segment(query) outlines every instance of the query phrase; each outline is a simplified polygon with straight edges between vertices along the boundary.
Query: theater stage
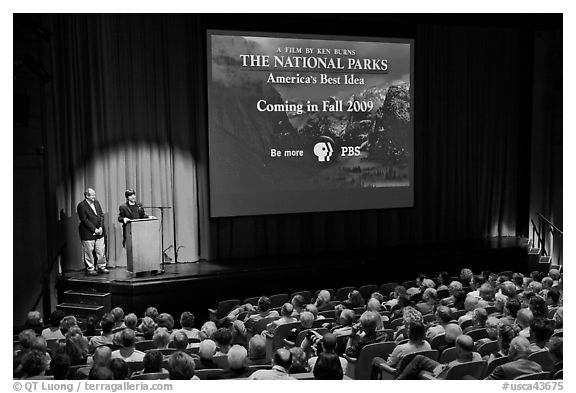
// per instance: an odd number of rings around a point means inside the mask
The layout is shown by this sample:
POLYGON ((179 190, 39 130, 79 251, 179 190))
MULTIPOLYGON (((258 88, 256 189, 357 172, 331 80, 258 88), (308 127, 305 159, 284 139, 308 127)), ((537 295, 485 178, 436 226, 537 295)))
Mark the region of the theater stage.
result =
POLYGON ((102 294, 106 294, 104 308, 96 312, 108 311, 109 307, 121 306, 126 313, 133 312, 141 317, 148 306, 156 306, 160 312, 168 312, 177 317, 182 311, 189 310, 195 314, 198 326, 209 318, 207 308, 215 308, 219 301, 232 298, 244 299, 248 297, 281 293, 290 293, 302 290, 314 291, 323 288, 335 289, 345 286, 356 286, 413 280, 420 272, 436 277, 438 272, 445 270, 456 276, 462 267, 470 267, 476 274, 483 270, 499 271, 510 270, 529 273, 528 260, 528 239, 518 237, 497 237, 430 246, 412 247, 398 247, 350 255, 296 256, 205 261, 190 263, 166 264, 164 273, 159 275, 146 274, 135 277, 126 271, 125 267, 112 268, 109 275, 86 276, 84 272, 65 272, 58 282, 58 302, 72 302, 69 291, 102 294))

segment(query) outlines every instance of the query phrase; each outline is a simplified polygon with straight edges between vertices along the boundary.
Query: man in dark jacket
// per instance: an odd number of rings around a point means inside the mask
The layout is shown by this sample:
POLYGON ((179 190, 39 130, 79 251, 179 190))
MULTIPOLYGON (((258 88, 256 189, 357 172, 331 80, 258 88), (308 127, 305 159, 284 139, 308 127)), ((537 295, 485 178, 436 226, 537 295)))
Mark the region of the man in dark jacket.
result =
POLYGON ((126 203, 119 206, 119 212, 118 221, 122 223, 123 231, 123 246, 125 246, 126 236, 126 224, 131 220, 135 219, 152 218, 156 218, 153 216, 148 216, 145 212, 143 207, 141 203, 137 202, 136 198, 136 194, 133 189, 129 189, 125 191, 126 203))
POLYGON ((97 275, 98 271, 108 274, 109 272, 106 267, 105 250, 105 244, 104 239, 105 235, 104 220, 104 214, 93 189, 89 188, 84 192, 85 199, 77 205, 77 211, 80 222, 79 227, 79 233, 82 244, 84 262, 87 269, 87 274, 92 275, 97 275), (94 251, 96 255, 96 262, 94 259, 94 251))

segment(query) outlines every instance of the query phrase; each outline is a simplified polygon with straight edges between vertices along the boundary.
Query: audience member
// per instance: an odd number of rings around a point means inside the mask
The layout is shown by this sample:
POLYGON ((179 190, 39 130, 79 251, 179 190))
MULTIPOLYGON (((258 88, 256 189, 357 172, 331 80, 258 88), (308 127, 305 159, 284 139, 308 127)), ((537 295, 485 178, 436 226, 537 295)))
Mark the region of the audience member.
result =
POLYGON ((497 331, 498 349, 489 355, 486 355, 485 358, 489 363, 496 358, 499 358, 504 356, 508 356, 509 348, 512 340, 517 336, 516 332, 512 326, 507 324, 499 324, 497 331))
POLYGON ((247 365, 261 365, 270 364, 270 361, 266 357, 266 342, 262 335, 255 335, 250 339, 248 347, 248 354, 247 365))
POLYGON ((195 374, 195 363, 193 358, 189 355, 180 351, 178 351, 171 355, 168 362, 169 376, 169 380, 198 380, 199 378, 193 374, 195 374))
POLYGON ((534 321, 534 317, 530 309, 526 308, 522 308, 517 312, 517 316, 516 320, 518 335, 525 338, 530 339, 530 327, 533 321, 534 321))
POLYGON ((274 334, 278 326, 288 323, 296 322, 298 320, 292 316, 294 313, 294 306, 290 303, 284 303, 281 309, 281 314, 280 318, 272 322, 267 325, 266 329, 269 333, 274 334))
POLYGON ((174 319, 171 314, 166 313, 163 313, 159 314, 155 321, 158 327, 163 327, 167 329, 168 333, 171 333, 174 327, 175 321, 174 323, 174 319))
POLYGON ((110 312, 114 318, 115 324, 114 322, 113 332, 116 332, 121 330, 125 328, 126 326, 124 323, 124 312, 122 308, 120 307, 115 307, 110 312))
POLYGON ((197 368, 201 369, 220 368, 214 363, 213 358, 216 352, 216 344, 213 340, 209 339, 205 339, 200 343, 199 350, 199 359, 197 363, 197 368))
POLYGON ((317 380, 342 380, 344 374, 339 357, 335 353, 327 352, 322 352, 318 357, 313 369, 314 378, 317 380))
POLYGON ((142 361, 144 357, 144 353, 140 351, 135 349, 136 336, 134 331, 130 329, 123 329, 120 334, 120 342, 121 348, 112 352, 111 357, 113 359, 120 358, 127 362, 142 361))
POLYGON ((429 327, 426 333, 426 338, 430 341, 435 337, 440 334, 445 333, 446 326, 452 322, 452 312, 448 306, 438 306, 435 314, 436 318, 436 324, 429 327))
POLYGON ((432 314, 435 312, 438 300, 437 295, 437 291, 433 288, 426 288, 423 293, 422 302, 418 303, 416 307, 423 315, 432 314))
POLYGON ((147 374, 152 373, 168 373, 168 371, 162 367, 163 361, 164 358, 162 354, 159 350, 151 349, 145 353, 143 361, 144 368, 140 371, 133 373, 133 375, 147 374))
POLYGON ((138 319, 135 313, 129 313, 129 314, 125 316, 124 321, 126 327, 132 330, 136 331, 138 326, 137 327, 138 319))
POLYGON ((540 318, 536 318, 532 323, 529 328, 530 335, 529 339, 531 343, 530 348, 531 351, 537 351, 546 348, 549 340, 554 332, 553 324, 546 319, 540 318))
POLYGON ((563 369, 563 337, 551 337, 547 345, 553 365, 551 369, 552 377, 557 372, 563 369))
POLYGON ((293 307, 293 310, 291 316, 297 319, 299 319, 299 317, 302 311, 304 311, 305 303, 304 298, 302 295, 298 294, 292 297, 291 303, 293 307))
POLYGON ((86 337, 90 337, 98 335, 97 329, 100 321, 100 319, 97 315, 93 314, 90 314, 86 319, 86 328, 83 334, 86 337))
POLYGON ((217 377, 217 379, 244 378, 248 376, 254 371, 247 367, 247 352, 245 348, 239 345, 233 345, 228 352, 227 355, 228 364, 229 368, 217 377))
POLYGON ((184 331, 180 330, 173 332, 172 337, 173 341, 172 342, 175 349, 176 350, 184 351, 188 348, 189 342, 189 341, 188 337, 184 331))
POLYGON ((110 368, 101 366, 96 366, 91 368, 88 377, 89 380, 111 380, 115 379, 112 371, 110 368))
POLYGON ((95 349, 92 357, 88 359, 87 364, 91 366, 78 369, 74 375, 74 379, 79 380, 88 378, 91 368, 98 367, 102 367, 109 368, 111 359, 112 350, 107 346, 100 346, 95 349))
POLYGON ((36 350, 29 350, 23 357, 21 363, 21 367, 22 379, 35 379, 44 375, 47 368, 47 359, 45 354, 40 351, 36 350))
POLYGON ((232 341, 232 335, 230 329, 226 328, 220 328, 214 333, 213 338, 214 342, 216 343, 217 349, 215 356, 220 356, 227 355, 229 349, 232 341))
MULTIPOLYGON (((318 343, 319 347, 316 352, 318 354, 323 353, 333 353, 337 355, 336 350, 337 342, 338 342, 337 338, 334 334, 330 333, 326 333, 318 343)), ((314 355, 308 359, 308 369, 313 370, 318 359, 318 355, 314 355)), ((339 356, 341 366, 343 373, 346 373, 348 364, 348 360, 343 357, 339 356)))
POLYGON ((292 356, 292 364, 289 370, 289 374, 300 373, 304 373, 309 371, 307 359, 306 354, 303 349, 304 348, 298 347, 293 347, 289 350, 292 356))
POLYGON ((156 349, 167 349, 169 345, 170 341, 170 333, 169 333, 167 328, 165 327, 158 327, 155 332, 153 336, 153 342, 156 349))
POLYGON ((113 330, 115 322, 113 315, 109 313, 105 313, 102 317, 100 323, 102 331, 100 336, 94 336, 90 338, 89 345, 89 351, 92 353, 98 347, 102 345, 113 345, 113 336, 114 338, 113 330))
POLYGON ((530 299, 529 306, 529 308, 533 315, 533 318, 542 318, 546 319, 548 316, 548 308, 545 299, 539 296, 535 296, 530 299))
POLYGON ((115 380, 125 380, 130 379, 131 374, 129 367, 127 363, 124 359, 118 358, 113 358, 110 362, 110 366, 109 366, 115 380))
POLYGON ((50 326, 42 330, 41 334, 46 340, 61 339, 65 338, 63 334, 60 329, 60 324, 61 320, 65 317, 65 313, 59 309, 55 309, 50 315, 50 326))
POLYGON ((437 291, 450 289, 448 287, 451 281, 451 277, 448 272, 444 271, 440 272, 437 279, 438 279, 438 284, 437 291))
POLYGON ((201 340, 210 339, 212 340, 214 335, 218 329, 213 321, 208 321, 203 324, 201 328, 200 333, 201 340))
MULTIPOLYGON (((180 320, 181 329, 178 331, 184 332, 189 339, 200 339, 200 331, 194 327, 195 322, 195 318, 194 314, 188 311, 184 311, 181 315, 180 320)), ((171 336, 174 337, 174 331, 171 336)))
POLYGON ((333 308, 330 304, 331 299, 331 295, 329 291, 327 290, 321 290, 318 295, 314 304, 317 308, 319 312, 333 309, 333 308))
POLYGON ((429 342, 425 340, 425 327, 421 321, 411 321, 408 326, 407 330, 408 342, 396 346, 390 355, 387 361, 388 364, 393 367, 397 366, 401 359, 405 356, 411 353, 427 350, 431 350, 429 342))
POLYGON ((40 312, 35 310, 36 311, 32 311, 28 312, 26 320, 24 325, 24 329, 31 329, 36 333, 34 334, 40 335, 42 332, 44 328, 43 321, 40 312))
POLYGON ((268 370, 258 370, 251 374, 249 378, 251 380, 291 380, 295 378, 289 376, 288 371, 292 364, 292 354, 286 349, 282 348, 275 351, 273 356, 272 363, 272 369, 268 370))
POLYGON ((67 379, 68 374, 70 367, 70 359, 68 355, 64 353, 59 353, 54 356, 55 357, 51 360, 49 369, 53 376, 55 380, 63 380, 67 379))
POLYGON ((153 319, 150 317, 144 317, 138 329, 142 332, 144 340, 152 340, 155 331, 157 326, 153 319))
POLYGON ((349 339, 347 344, 346 353, 349 357, 358 358, 361 350, 365 345, 383 341, 389 337, 385 332, 376 330, 377 324, 380 317, 377 313, 371 312, 364 312, 360 317, 359 323, 358 323, 352 327, 352 334, 349 339))
POLYGON ((476 308, 472 314, 472 318, 473 324, 464 329, 464 334, 465 334, 469 331, 485 327, 488 316, 485 308, 476 308))
POLYGON ((508 354, 509 362, 496 367, 494 370, 486 379, 495 380, 510 380, 523 375, 537 373, 542 371, 542 367, 537 363, 528 359, 530 352, 530 343, 525 337, 515 337, 511 342, 508 354))
POLYGON ((77 333, 69 334, 72 332, 67 333, 65 348, 65 352, 70 358, 70 362, 71 366, 85 365, 88 357, 88 343, 86 339, 82 335, 79 328, 77 333))
POLYGON ((159 313, 156 307, 148 307, 145 312, 144 315, 144 317, 148 317, 155 321, 159 314, 159 313))

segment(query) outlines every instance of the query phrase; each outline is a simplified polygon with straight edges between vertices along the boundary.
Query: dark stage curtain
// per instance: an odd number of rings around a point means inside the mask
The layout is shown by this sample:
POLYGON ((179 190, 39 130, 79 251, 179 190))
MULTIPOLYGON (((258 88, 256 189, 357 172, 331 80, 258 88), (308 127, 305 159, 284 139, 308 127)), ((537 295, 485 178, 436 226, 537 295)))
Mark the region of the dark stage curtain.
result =
MULTIPOLYGON (((133 187, 144 206, 171 206, 164 214, 164 248, 171 246, 167 252, 174 262, 175 238, 179 261, 194 261, 199 259, 198 232, 198 196, 196 176, 196 98, 190 91, 199 91, 193 74, 199 57, 192 51, 193 39, 185 20, 168 16, 82 15, 49 15, 45 17, 54 36, 51 45, 53 81, 50 136, 48 151, 55 194, 54 203, 58 213, 60 234, 68 240, 64 269, 83 269, 77 230, 76 204, 83 199, 83 189, 93 186, 106 214, 107 242, 110 265, 126 265, 125 252, 122 246, 122 230, 117 218, 119 204, 124 203, 124 190, 133 187)), ((147 213, 160 217, 160 210, 148 209, 147 213)))
MULTIPOLYGON (((47 17, 54 35, 52 50, 54 82, 50 153, 56 188, 55 206, 61 218, 62 232, 70 240, 69 266, 81 267, 80 246, 77 240, 75 209, 86 186, 94 186, 107 213, 110 259, 122 265, 121 229, 115 218, 126 187, 134 187, 144 205, 172 205, 165 223, 165 240, 175 235, 179 261, 223 258, 334 253, 381 249, 397 245, 414 245, 502 235, 527 234, 527 169, 529 162, 525 146, 530 139, 532 36, 516 29, 418 25, 415 40, 415 80, 412 88, 414 111, 415 204, 413 208, 209 219, 206 157, 205 76, 205 21, 201 15, 63 15, 47 17)), ((342 31, 341 35, 353 35, 354 31, 342 31)))

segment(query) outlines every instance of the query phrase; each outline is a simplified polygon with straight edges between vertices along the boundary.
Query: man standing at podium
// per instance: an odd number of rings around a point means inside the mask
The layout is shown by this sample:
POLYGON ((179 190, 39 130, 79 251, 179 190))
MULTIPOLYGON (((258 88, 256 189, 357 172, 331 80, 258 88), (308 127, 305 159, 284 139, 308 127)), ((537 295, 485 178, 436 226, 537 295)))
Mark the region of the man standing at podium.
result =
POLYGON ((84 193, 85 199, 77 205, 77 210, 78 216, 80 220, 79 230, 82 246, 84 262, 87 269, 87 274, 92 275, 97 275, 98 271, 108 274, 109 272, 106 268, 104 235, 105 237, 104 220, 104 215, 98 200, 96 200, 96 192, 92 189, 88 187, 84 193), (97 267, 96 269, 93 253, 95 250, 96 256, 97 267))
POLYGON ((126 236, 126 225, 130 220, 134 219, 153 218, 157 217, 147 215, 141 203, 136 201, 136 194, 133 189, 129 189, 125 191, 126 203, 119 206, 119 212, 118 221, 122 223, 123 231, 123 246, 125 246, 126 236))

